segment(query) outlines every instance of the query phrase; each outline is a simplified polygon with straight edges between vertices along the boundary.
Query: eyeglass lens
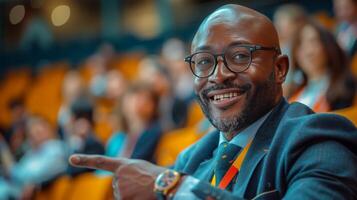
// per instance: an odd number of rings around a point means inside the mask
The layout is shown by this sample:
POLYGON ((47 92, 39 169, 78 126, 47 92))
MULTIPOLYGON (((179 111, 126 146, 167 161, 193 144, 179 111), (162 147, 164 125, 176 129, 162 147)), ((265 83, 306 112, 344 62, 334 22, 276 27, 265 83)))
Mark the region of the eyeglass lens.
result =
MULTIPOLYGON (((232 47, 226 50, 224 54, 224 58, 228 68, 232 71, 236 72, 240 72, 245 70, 248 66, 251 60, 251 52, 249 48, 248 47, 236 46, 232 46, 232 47)), ((205 52, 199 52, 194 54, 193 53, 191 60, 191 67, 196 76, 202 77, 206 77, 210 75, 213 71, 217 63, 217 57, 219 57, 212 54, 213 53, 205 52)))

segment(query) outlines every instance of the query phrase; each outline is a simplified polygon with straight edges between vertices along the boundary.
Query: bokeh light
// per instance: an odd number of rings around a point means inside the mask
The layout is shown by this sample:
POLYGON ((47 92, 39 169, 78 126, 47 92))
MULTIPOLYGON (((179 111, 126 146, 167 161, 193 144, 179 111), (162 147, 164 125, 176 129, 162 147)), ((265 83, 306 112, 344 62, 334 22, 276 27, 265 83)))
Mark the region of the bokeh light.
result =
POLYGON ((9 17, 10 23, 15 25, 16 24, 20 23, 23 19, 25 15, 25 7, 22 5, 17 5, 13 7, 10 12, 9 17))
POLYGON ((69 20, 70 16, 70 7, 66 5, 59 5, 61 6, 57 6, 52 12, 51 19, 54 26, 61 26, 63 25, 69 20))

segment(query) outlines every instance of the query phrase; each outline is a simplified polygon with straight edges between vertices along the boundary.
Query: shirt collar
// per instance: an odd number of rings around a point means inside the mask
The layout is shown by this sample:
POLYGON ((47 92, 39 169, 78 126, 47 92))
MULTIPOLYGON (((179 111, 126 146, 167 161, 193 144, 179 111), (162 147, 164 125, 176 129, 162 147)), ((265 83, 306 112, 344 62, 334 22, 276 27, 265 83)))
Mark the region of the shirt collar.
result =
MULTIPOLYGON (((269 112, 257 120, 239 133, 228 143, 236 145, 243 148, 248 144, 249 140, 250 141, 254 138, 258 130, 262 124, 264 122, 271 112, 270 110, 269 112)), ((220 144, 224 142, 228 142, 223 133, 221 132, 220 131, 220 135, 219 144, 220 144)))

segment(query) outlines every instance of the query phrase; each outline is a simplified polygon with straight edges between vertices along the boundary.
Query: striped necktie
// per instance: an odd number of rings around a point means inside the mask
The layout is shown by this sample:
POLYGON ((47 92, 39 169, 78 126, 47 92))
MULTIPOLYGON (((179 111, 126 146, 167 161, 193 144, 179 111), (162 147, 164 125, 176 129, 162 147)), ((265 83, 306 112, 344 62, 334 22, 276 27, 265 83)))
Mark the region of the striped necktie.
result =
MULTIPOLYGON (((217 163, 216 164, 215 170, 216 182, 216 186, 218 186, 222 179, 225 174, 229 168, 233 163, 239 153, 242 149, 242 148, 238 146, 233 144, 229 144, 228 142, 224 142, 219 145, 216 158, 217 163)), ((226 188, 229 189, 229 187, 226 188)))

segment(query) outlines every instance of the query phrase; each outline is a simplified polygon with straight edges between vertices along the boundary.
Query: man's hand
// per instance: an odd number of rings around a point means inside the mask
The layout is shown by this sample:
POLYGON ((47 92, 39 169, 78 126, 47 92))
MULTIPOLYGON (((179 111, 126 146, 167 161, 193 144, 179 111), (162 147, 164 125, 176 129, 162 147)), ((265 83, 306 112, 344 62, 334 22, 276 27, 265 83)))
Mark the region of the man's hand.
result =
POLYGON ((76 154, 71 156, 69 160, 71 165, 78 167, 83 167, 87 168, 104 170, 109 171, 114 173, 113 185, 114 191, 114 195, 115 199, 141 199, 148 199, 146 200, 157 199, 153 191, 154 187, 154 183, 157 176, 162 172, 166 170, 165 168, 157 166, 146 161, 123 158, 112 159, 104 156, 92 155, 84 155, 76 154))

